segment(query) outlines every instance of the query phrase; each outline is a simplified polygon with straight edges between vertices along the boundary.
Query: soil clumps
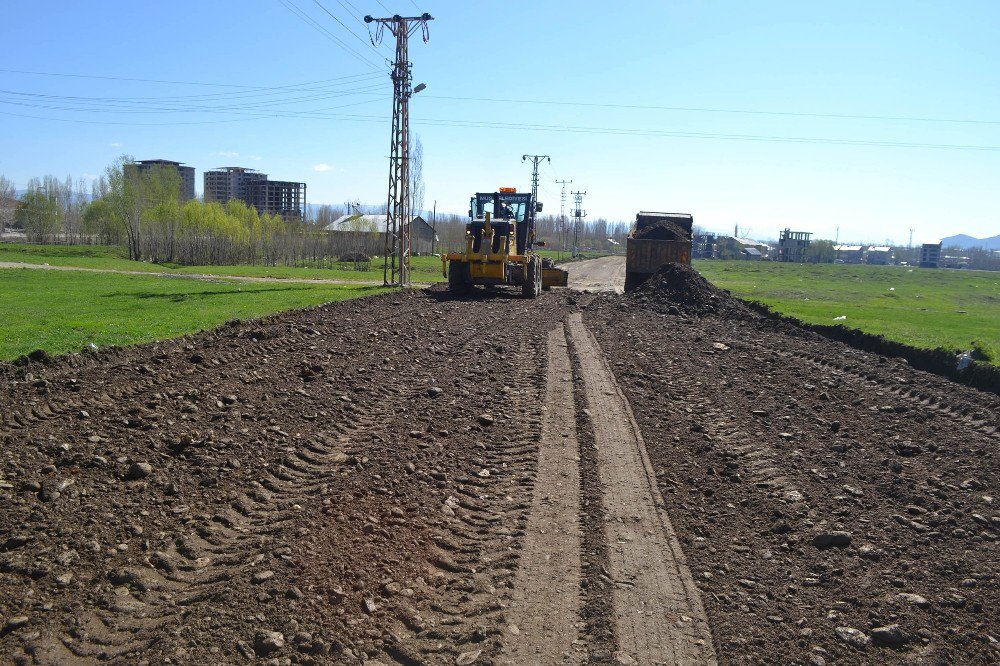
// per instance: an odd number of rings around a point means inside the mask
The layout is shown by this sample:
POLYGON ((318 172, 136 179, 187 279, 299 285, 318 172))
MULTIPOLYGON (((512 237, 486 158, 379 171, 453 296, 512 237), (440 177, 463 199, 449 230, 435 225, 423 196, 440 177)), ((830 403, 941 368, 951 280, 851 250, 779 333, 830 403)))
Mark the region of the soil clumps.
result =
POLYGON ((635 231, 634 237, 640 239, 671 241, 689 241, 691 238, 691 232, 670 219, 664 218, 646 220, 643 225, 635 231))
POLYGON ((675 315, 681 311, 691 314, 710 314, 747 310, 744 306, 727 291, 714 286, 690 266, 685 264, 670 263, 665 265, 632 293, 628 295, 627 300, 650 307, 658 311, 665 310, 675 315))

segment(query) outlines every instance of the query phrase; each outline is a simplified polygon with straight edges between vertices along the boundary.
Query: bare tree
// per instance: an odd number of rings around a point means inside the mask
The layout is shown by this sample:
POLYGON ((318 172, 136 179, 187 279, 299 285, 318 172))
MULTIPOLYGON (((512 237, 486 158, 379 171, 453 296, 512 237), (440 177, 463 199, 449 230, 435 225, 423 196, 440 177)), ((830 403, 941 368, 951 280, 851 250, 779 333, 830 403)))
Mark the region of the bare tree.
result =
POLYGON ((410 163, 409 167, 410 181, 411 214, 416 215, 420 213, 423 209, 425 193, 425 188, 423 178, 423 145, 418 134, 415 139, 415 143, 410 153, 410 163))
POLYGON ((0 174, 0 234, 13 225, 17 205, 16 198, 16 190, 13 182, 0 174))

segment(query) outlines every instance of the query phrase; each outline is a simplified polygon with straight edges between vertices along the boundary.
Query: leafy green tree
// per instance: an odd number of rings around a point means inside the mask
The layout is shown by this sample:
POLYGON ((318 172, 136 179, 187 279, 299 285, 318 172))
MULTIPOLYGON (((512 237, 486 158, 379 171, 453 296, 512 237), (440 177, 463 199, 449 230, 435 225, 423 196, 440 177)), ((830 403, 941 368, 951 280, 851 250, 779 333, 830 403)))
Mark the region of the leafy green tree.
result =
POLYGON ((804 257, 807 262, 816 263, 833 263, 836 257, 836 253, 833 241, 827 240, 816 240, 811 242, 804 252, 804 257))
POLYGON ((15 224, 23 228, 29 239, 33 242, 44 242, 53 238, 59 232, 59 205, 56 199, 47 195, 42 190, 35 190, 27 193, 22 199, 15 213, 15 224))

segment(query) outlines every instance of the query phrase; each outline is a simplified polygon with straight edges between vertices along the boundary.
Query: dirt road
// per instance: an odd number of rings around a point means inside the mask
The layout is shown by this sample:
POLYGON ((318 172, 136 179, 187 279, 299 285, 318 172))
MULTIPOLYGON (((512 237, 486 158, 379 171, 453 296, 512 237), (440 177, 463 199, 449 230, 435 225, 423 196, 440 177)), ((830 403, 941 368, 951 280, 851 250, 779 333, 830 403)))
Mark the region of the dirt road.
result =
POLYGON ((607 256, 600 258, 568 263, 563 265, 569 272, 569 285, 572 289, 595 291, 608 291, 618 293, 624 292, 625 274, 625 256, 607 256))
POLYGON ((103 269, 68 266, 60 266, 22 262, 0 262, 0 269, 7 268, 13 268, 39 270, 78 271, 93 273, 108 273, 126 275, 152 277, 163 277, 211 281, 217 281, 221 280, 245 282, 325 284, 366 285, 370 286, 383 284, 382 280, 346 280, 319 278, 283 278, 184 273, 176 273, 133 271, 116 269, 103 269))
POLYGON ((997 398, 715 303, 712 312, 695 311, 681 294, 589 297, 555 290, 534 301, 495 295, 455 300, 440 291, 388 295, 294 312, 142 347, 0 367, 0 654, 13 663, 314 663, 319 664, 996 663, 998 652, 997 448, 1000 407, 997 398))

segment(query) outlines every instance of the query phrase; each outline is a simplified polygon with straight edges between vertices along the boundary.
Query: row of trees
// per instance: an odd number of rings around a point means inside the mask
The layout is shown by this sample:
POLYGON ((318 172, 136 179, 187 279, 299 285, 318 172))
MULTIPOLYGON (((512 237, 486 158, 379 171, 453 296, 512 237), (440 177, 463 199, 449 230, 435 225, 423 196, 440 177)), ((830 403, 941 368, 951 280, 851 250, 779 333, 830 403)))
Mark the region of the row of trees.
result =
MULTIPOLYGON (((370 253, 383 245, 372 237, 383 231, 364 219, 352 220, 336 234, 324 230, 348 211, 383 214, 386 206, 328 205, 317 207, 309 220, 285 220, 278 216, 263 214, 238 199, 224 204, 182 201, 180 173, 166 165, 140 169, 129 156, 122 156, 93 182, 48 176, 32 179, 18 201, 12 182, 0 176, 0 224, 22 231, 29 242, 94 243, 123 246, 132 260, 200 265, 221 264, 316 264, 325 260, 370 253)), ((538 217, 536 236, 551 248, 612 251, 623 248, 629 225, 600 219, 582 221, 574 228, 572 218, 562 221, 551 215, 538 217)), ((468 216, 444 213, 434 216, 424 211, 421 216, 435 226, 438 238, 435 252, 463 249, 468 216)), ((422 146, 417 140, 411 172, 415 212, 423 205, 422 146)))

